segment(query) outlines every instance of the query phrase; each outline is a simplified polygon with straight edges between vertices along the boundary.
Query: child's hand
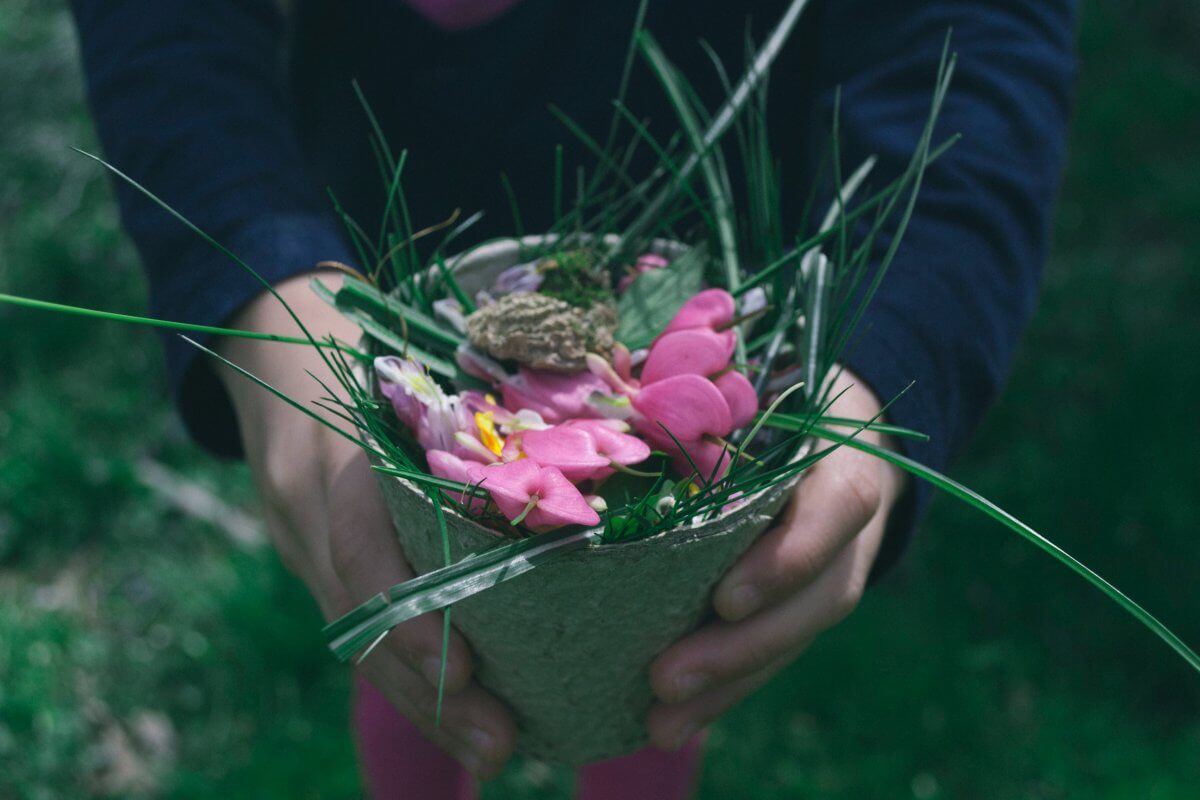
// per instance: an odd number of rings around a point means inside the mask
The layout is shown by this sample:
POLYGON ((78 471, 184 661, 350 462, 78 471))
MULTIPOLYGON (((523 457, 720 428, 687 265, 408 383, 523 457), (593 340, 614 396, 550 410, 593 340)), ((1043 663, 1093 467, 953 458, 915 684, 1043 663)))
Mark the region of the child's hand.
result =
MULTIPOLYGON (((327 619, 334 619, 375 594, 414 575, 402 553, 388 513, 362 450, 231 370, 217 367, 234 403, 248 461, 262 496, 268 529, 284 563, 305 582, 327 619)), ((516 731, 509 711, 470 679, 470 657, 465 641, 453 632, 447 657, 442 726, 433 725, 442 642, 441 615, 426 615, 396 627, 359 667, 379 690, 434 743, 448 752, 479 778, 494 777, 512 753, 516 731)), ((313 348, 230 338, 219 347, 223 355, 304 404, 326 394, 305 369, 335 388, 337 384, 313 348)), ((351 344, 358 343, 359 329, 313 295, 307 285, 311 275, 291 279, 276 287, 318 339, 330 333, 351 344)), ((233 321, 234 327, 298 336, 294 323, 274 298, 265 294, 250 303, 233 321)))
MULTIPOLYGON (((647 722, 652 741, 662 749, 675 749, 794 660, 820 633, 841 621, 856 607, 882 539, 888 514, 905 485, 902 471, 872 456, 843 447, 818 462, 804 478, 780 526, 765 533, 727 574, 714 591, 714 607, 721 618, 673 645, 651 665, 651 682, 660 703, 653 708, 647 722)), ((852 385, 829 413, 866 421, 881 410, 879 400, 854 376, 844 372, 833 392, 852 385)), ((865 441, 880 443, 879 435, 867 432, 858 435, 865 441)))

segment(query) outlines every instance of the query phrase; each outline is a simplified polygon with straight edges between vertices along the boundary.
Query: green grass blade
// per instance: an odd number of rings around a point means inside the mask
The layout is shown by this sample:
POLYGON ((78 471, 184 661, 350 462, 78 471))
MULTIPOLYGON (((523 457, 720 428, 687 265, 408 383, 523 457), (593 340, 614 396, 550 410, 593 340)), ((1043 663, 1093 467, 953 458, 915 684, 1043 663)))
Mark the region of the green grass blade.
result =
MULTIPOLYGON (((16 306, 77 316, 159 328, 218 336, 259 340, 308 346, 313 346, 312 342, 305 338, 279 335, 267 333, 177 322, 159 319, 91 309, 0 293, 0 302, 16 306)), ((365 361, 371 357, 348 345, 317 342, 317 347, 335 349, 348 353, 365 361)))
POLYGON ((1195 670, 1200 672, 1200 656, 1159 620, 1098 574, 1022 521, 971 489, 936 471, 898 453, 845 436, 823 427, 813 427, 813 433, 829 441, 842 444, 880 458, 929 483, 973 508, 985 514, 1021 536, 1080 576, 1140 622, 1170 647, 1195 670))

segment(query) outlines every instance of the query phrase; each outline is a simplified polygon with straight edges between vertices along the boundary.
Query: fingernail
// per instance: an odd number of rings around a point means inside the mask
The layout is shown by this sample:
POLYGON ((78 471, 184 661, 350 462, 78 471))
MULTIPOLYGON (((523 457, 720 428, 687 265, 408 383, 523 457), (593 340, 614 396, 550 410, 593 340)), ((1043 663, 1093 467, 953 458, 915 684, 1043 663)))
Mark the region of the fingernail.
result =
POLYGON ((755 611, 762 605, 762 596, 759 590, 750 584, 744 584, 732 590, 729 596, 729 609, 733 619, 742 619, 755 611))
POLYGON ((466 736, 467 740, 476 751, 489 758, 494 750, 495 742, 495 738, 487 731, 481 728, 472 728, 467 731, 466 736))
POLYGON ((701 673, 686 673, 675 679, 675 696, 676 702, 686 700, 699 692, 708 684, 709 680, 708 676, 701 673))
POLYGON ((438 686, 441 679, 442 665, 442 660, 441 656, 436 655, 425 658, 422 663, 422 671, 428 682, 434 687, 438 686))

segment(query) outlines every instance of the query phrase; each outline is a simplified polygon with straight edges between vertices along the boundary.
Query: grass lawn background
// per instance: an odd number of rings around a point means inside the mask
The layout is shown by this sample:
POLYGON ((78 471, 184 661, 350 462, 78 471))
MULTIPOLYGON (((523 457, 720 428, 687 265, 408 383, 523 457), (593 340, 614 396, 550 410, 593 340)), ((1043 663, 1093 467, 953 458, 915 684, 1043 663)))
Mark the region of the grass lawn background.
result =
MULTIPOLYGON (((347 725, 347 675, 322 649, 316 609, 265 545, 243 544, 147 485, 147 470, 158 469, 239 509, 255 507, 245 469, 216 463, 187 442, 167 403, 155 335, 141 330, 0 307, 0 799, 115 795, 353 797, 359 792, 347 725)), ((868 596, 857 613, 714 729, 700 797, 1192 798, 1200 791, 1200 677, 1094 591, 997 526, 941 498, 901 568, 868 596)), ((1147 606, 1193 645, 1200 644, 1199 425, 1195 411, 1200 368, 1200 11, 1190 0, 1085 2, 1081 33, 1082 66, 1070 161, 1042 303, 1024 341, 1007 391, 952 474, 1014 511, 1147 606)), ((125 311, 144 309, 145 286, 100 170, 68 148, 96 146, 83 103, 70 18, 58 0, 8 0, 0 6, 0 291, 125 311)), ((561 797, 566 775, 519 760, 486 796, 523 799, 561 797)))

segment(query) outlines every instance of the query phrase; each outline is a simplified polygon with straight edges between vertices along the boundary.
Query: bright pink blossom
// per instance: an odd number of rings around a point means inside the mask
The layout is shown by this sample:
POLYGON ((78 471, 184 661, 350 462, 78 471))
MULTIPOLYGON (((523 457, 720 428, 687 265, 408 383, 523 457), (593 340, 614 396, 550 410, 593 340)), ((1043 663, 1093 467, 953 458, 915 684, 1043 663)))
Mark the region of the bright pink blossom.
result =
POLYGON ((704 328, 694 328, 674 331, 661 336, 653 345, 641 372, 641 381, 644 385, 677 375, 692 374, 706 377, 724 370, 729 364, 734 344, 731 338, 704 328))
POLYGON ((731 294, 727 290, 714 288, 703 291, 694 296, 684 304, 664 329, 663 334, 678 330, 697 328, 707 328, 716 332, 728 331, 732 335, 730 327, 736 312, 736 304, 731 294))
POLYGON ((594 525, 599 523, 599 516, 576 487, 556 467, 544 467, 529 459, 520 460, 477 468, 474 474, 484 489, 488 491, 502 514, 511 521, 519 518, 524 514, 523 522, 530 529, 539 532, 571 524, 594 525))
POLYGON ((504 454, 505 460, 512 460, 518 452, 540 464, 559 468, 568 479, 576 483, 586 480, 603 480, 614 472, 613 464, 627 466, 639 463, 649 457, 650 449, 644 440, 618 429, 619 422, 605 420, 574 420, 548 429, 524 431, 517 437, 510 437, 504 454), (510 453, 508 445, 518 442, 510 453))
POLYGON ((741 373, 735 370, 731 370, 721 375, 714 380, 714 384, 728 404, 732 420, 733 429, 741 428, 753 420, 758 410, 759 402, 758 396, 751 382, 741 373))
POLYGON ((611 474, 610 459, 598 452, 594 440, 582 429, 560 425, 545 430, 524 432, 520 437, 520 447, 527 458, 543 466, 552 466, 558 468, 566 478, 574 483, 601 478, 611 474))

